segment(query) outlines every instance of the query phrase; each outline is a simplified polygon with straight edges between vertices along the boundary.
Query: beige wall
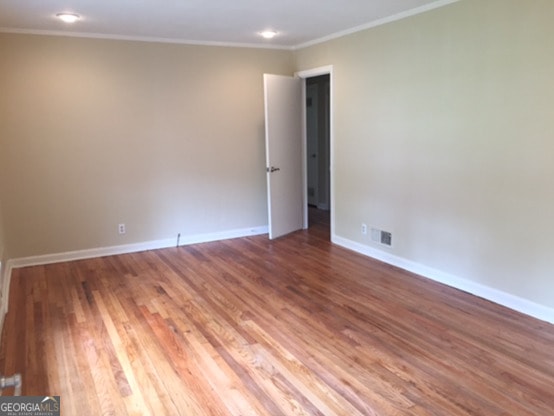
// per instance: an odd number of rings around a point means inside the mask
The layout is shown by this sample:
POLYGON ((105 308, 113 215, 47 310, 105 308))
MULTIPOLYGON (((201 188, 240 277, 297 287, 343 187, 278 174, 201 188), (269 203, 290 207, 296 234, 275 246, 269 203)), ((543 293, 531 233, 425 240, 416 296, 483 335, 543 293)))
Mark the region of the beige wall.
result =
POLYGON ((284 73, 334 64, 334 171, 336 235, 354 242, 381 249, 360 233, 361 222, 393 232, 393 244, 390 254, 554 308, 554 255, 554 223, 552 219, 554 164, 554 82, 554 57, 547 44, 554 36, 554 4, 549 0, 464 0, 446 7, 295 52, 193 46, 0 34, 0 147, 0 187, 5 237, 12 258, 116 245, 258 226, 267 223, 265 194, 262 72, 284 73), (119 236, 116 229, 119 222, 127 223, 127 235, 119 236))
POLYGON ((0 34, 2 61, 0 68, 0 135, 4 151, 0 156, 3 202, 5 232, 10 242, 10 255, 14 258, 173 238, 180 232, 183 236, 227 231, 267 225, 264 143, 263 73, 293 74, 292 53, 285 51, 195 46, 56 37, 0 34), (117 223, 126 223, 127 235, 117 235, 117 223))
POLYGON ((4 264, 4 257, 6 254, 6 244, 4 230, 3 222, 2 203, 0 198, 0 263, 4 264))
POLYGON ((2 206, 2 202, 0 198, 0 263, 3 267, 0 267, 0 280, 2 277, 2 273, 4 269, 5 264, 7 260, 8 253, 5 235, 4 228, 4 220, 2 206))
MULTIPOLYGON (((4 226, 3 204, 2 202, 4 197, 3 193, 4 173, 2 170, 2 156, 5 152, 5 148, 4 146, 5 142, 3 137, 0 132, 0 263, 2 266, 0 269, 0 281, 3 276, 3 268, 7 259, 7 247, 4 226)), ((0 115, 5 107, 1 99, 2 94, 0 94, 0 115)), ((0 126, 4 123, 4 119, 0 116, 0 126)))
POLYGON ((554 2, 547 0, 465 0, 439 9, 296 52, 297 70, 334 64, 335 124, 334 130, 336 235, 354 242, 381 249, 360 232, 361 222, 392 232, 394 245, 390 254, 554 308, 554 216, 554 56, 549 45, 554 37, 554 2))
MULTIPOLYGON (((7 309, 7 279, 7 267, 8 253, 3 224, 2 202, 0 197, 0 331, 3 324, 4 314, 7 309)), ((0 144, 0 151, 2 150, 0 144)))

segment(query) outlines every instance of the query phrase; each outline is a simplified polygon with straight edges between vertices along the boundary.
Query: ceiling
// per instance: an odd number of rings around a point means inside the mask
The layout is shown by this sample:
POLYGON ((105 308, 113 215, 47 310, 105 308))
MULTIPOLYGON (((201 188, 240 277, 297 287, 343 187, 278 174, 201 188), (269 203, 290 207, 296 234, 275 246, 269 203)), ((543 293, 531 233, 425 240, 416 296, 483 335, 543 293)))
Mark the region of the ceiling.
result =
POLYGON ((46 34, 191 43, 236 45, 284 48, 296 48, 442 6, 458 0, 226 0, 0 0, 0 31, 5 32, 46 34), (62 23, 55 15, 61 12, 72 12, 80 15, 82 20, 72 24, 62 23), (258 33, 268 29, 276 30, 279 34, 271 40, 263 39, 258 33))

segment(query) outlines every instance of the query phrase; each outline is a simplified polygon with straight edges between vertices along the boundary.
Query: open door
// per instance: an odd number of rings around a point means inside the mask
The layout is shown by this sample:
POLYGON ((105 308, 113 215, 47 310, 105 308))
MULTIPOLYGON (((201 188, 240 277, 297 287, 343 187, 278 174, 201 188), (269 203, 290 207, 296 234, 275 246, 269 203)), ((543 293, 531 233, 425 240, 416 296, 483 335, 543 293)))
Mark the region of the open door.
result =
POLYGON ((276 75, 264 74, 264 81, 266 148, 269 238, 273 239, 303 228, 303 189, 302 178, 303 174, 302 121, 302 79, 276 75))

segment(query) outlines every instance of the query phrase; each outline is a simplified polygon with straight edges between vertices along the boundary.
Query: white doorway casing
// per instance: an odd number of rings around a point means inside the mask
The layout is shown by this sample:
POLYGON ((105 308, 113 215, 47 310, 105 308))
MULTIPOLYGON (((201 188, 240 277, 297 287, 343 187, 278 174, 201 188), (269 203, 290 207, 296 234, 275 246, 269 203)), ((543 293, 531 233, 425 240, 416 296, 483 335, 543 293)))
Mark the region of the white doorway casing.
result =
POLYGON ((334 163, 334 146, 333 109, 334 95, 333 66, 329 65, 295 73, 295 76, 302 79, 302 97, 304 105, 302 107, 303 136, 302 143, 302 147, 303 197, 303 229, 308 228, 308 177, 307 173, 308 169, 307 158, 307 129, 306 122, 307 118, 306 97, 306 79, 323 75, 329 75, 329 165, 330 197, 330 228, 331 242, 334 238, 335 220, 334 163))
POLYGON ((319 90, 318 85, 310 84, 306 84, 306 133, 307 137, 306 141, 307 155, 307 177, 308 199, 308 204, 314 206, 318 206, 319 202, 319 161, 321 156, 318 148, 319 140, 318 116, 319 110, 319 90))
MULTIPOLYGON (((324 211, 330 211, 329 190, 330 174, 329 169, 330 165, 329 154, 330 147, 329 142, 329 89, 330 79, 329 75, 321 75, 323 76, 311 77, 305 80, 307 97, 306 104, 307 151, 308 197, 308 205, 324 211)), ((309 221, 311 224, 311 217, 309 221)))

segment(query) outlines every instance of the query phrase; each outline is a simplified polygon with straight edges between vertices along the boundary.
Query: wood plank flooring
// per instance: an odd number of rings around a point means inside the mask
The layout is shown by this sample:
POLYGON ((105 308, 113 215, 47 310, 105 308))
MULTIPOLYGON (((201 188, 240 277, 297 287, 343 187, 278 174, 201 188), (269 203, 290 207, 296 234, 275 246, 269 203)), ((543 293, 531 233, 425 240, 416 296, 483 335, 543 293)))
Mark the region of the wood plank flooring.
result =
POLYGON ((9 311, 4 326, 0 350, 0 370, 3 374, 22 373, 24 395, 61 395, 62 415, 486 415, 549 416, 554 415, 554 327, 486 301, 383 264, 330 244, 327 228, 318 224, 275 241, 260 236, 147 252, 18 269, 13 271, 9 311))

